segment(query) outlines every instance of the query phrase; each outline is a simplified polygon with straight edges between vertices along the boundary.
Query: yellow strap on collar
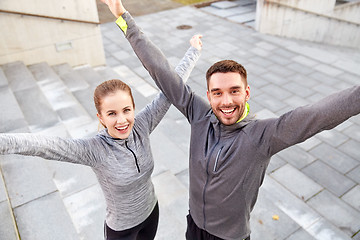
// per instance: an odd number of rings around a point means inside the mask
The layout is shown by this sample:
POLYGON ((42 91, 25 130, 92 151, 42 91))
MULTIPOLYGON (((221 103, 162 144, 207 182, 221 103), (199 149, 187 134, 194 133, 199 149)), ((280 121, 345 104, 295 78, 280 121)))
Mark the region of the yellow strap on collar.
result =
POLYGON ((246 102, 245 110, 245 114, 235 123, 237 123, 243 120, 249 113, 250 107, 248 103, 246 102))

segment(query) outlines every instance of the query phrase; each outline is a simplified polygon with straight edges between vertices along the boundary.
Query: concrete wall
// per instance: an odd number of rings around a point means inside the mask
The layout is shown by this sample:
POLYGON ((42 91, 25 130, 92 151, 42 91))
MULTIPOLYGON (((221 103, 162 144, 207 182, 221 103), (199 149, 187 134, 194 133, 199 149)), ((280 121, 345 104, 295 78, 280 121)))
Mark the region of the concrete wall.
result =
POLYGON ((345 20, 354 22, 359 23, 360 23, 360 6, 359 2, 352 2, 354 3, 341 4, 343 5, 336 6, 333 12, 333 16, 341 19, 345 19, 345 20))
POLYGON ((270 1, 264 1, 267 2, 282 3, 292 7, 302 9, 306 11, 311 11, 319 13, 323 13, 332 11, 335 5, 336 1, 337 0, 274 0, 270 1))
POLYGON ((21 60, 26 64, 31 64, 45 61, 52 65, 66 62, 73 66, 88 64, 95 66, 105 64, 105 60, 100 29, 98 22, 98 15, 95 0, 34 0, 30 1, 26 0, 0 0, 0 9, 0 25, 2 36, 0 39, 0 64, 21 60), (89 23, 79 22, 85 21, 89 23))
POLYGON ((257 6, 256 27, 259 32, 287 37, 335 45, 350 47, 360 49, 360 36, 359 11, 360 1, 349 4, 335 6, 335 0, 319 0, 315 1, 311 0, 257 0, 257 6))

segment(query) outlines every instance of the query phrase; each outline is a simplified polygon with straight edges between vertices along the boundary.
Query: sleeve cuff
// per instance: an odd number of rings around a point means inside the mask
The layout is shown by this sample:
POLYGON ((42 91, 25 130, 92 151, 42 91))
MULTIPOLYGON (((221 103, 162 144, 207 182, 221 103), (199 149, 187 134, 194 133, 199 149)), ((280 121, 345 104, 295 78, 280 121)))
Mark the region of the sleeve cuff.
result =
POLYGON ((126 34, 128 26, 126 21, 124 20, 123 16, 124 14, 120 16, 116 21, 116 23, 126 36, 126 34))

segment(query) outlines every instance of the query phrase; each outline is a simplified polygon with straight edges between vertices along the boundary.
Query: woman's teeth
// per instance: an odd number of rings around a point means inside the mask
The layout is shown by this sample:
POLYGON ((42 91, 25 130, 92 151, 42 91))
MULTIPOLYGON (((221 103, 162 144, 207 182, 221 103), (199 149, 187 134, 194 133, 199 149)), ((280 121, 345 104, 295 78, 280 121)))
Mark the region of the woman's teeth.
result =
POLYGON ((115 129, 119 130, 124 130, 129 126, 125 126, 123 127, 119 127, 115 129))

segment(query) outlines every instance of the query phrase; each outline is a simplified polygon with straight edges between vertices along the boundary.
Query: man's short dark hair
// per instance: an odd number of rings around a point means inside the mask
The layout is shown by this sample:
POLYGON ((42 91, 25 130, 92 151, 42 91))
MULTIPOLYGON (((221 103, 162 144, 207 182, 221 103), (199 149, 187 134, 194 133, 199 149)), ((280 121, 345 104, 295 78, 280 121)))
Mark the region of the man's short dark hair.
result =
POLYGON ((241 77, 241 78, 244 82, 245 86, 247 86, 247 73, 245 68, 240 64, 233 60, 223 60, 213 64, 208 70, 206 74, 207 86, 208 87, 209 87, 209 83, 210 77, 215 73, 219 73, 217 72, 223 73, 232 72, 239 73, 241 77))

